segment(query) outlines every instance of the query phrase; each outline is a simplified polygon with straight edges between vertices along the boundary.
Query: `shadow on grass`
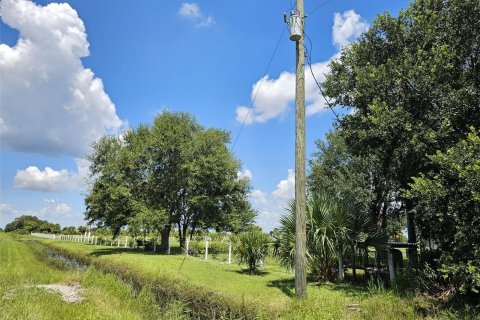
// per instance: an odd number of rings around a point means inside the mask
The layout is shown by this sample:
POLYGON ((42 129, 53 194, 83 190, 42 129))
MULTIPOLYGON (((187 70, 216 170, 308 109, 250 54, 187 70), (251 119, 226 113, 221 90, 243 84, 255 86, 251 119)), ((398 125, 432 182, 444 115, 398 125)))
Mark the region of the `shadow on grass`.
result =
MULTIPOLYGON (((346 295, 352 297, 356 297, 366 295, 368 295, 368 291, 367 288, 359 284, 345 283, 321 283, 317 282, 313 277, 309 276, 307 281, 310 286, 327 288, 331 290, 340 291, 346 295)), ((272 287, 277 288, 283 292, 286 295, 291 298, 295 298, 295 282, 294 278, 288 279, 273 280, 268 283, 268 287, 272 287)))
POLYGON ((280 290, 286 295, 291 298, 292 298, 296 295, 294 294, 295 280, 293 279, 283 279, 279 280, 273 280, 268 283, 267 286, 270 287, 278 288, 280 290))
MULTIPOLYGON (((359 284, 355 284, 346 282, 344 283, 328 284, 328 287, 333 290, 342 292, 346 295, 350 297, 352 297, 365 296, 369 294, 368 289, 364 286, 359 284)), ((318 286, 321 286, 325 284, 323 284, 318 284, 318 286)))
POLYGON ((233 272, 244 275, 255 276, 265 276, 269 274, 268 272, 264 271, 257 270, 257 271, 251 274, 248 269, 242 269, 240 270, 230 270, 233 272))

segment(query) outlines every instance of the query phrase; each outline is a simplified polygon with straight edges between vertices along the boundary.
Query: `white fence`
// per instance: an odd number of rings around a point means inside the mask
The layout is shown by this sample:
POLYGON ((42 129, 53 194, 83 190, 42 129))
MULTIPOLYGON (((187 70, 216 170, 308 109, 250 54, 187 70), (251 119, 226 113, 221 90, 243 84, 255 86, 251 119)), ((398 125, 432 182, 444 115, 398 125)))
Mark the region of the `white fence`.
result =
MULTIPOLYGON (((136 248, 136 237, 133 237, 131 242, 129 242, 129 237, 125 236, 124 240, 120 240, 120 236, 114 239, 109 239, 104 236, 91 235, 90 233, 86 233, 78 235, 62 235, 39 233, 31 233, 31 236, 33 236, 50 239, 61 240, 76 242, 95 245, 114 246, 118 247, 131 248, 136 248)), ((207 237, 204 239, 205 243, 205 260, 208 260, 209 238, 207 237)), ((232 263, 232 247, 231 242, 228 246, 228 263, 232 263)), ((188 257, 188 255, 190 242, 188 238, 186 240, 186 248, 185 252, 188 257)), ((153 243, 153 252, 156 252, 156 240, 153 243)), ((170 254, 170 246, 168 249, 168 254, 170 254)))
POLYGON ((56 239, 56 235, 55 234, 51 234, 37 233, 31 233, 32 236, 40 237, 45 238, 52 239, 56 239))

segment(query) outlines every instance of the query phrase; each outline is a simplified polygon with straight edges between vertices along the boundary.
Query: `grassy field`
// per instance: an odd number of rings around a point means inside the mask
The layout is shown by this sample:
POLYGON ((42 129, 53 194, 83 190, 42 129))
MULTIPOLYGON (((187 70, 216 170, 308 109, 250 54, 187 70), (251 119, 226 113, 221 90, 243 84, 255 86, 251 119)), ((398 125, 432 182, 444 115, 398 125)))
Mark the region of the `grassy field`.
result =
POLYGON ((0 289, 0 297, 12 288, 19 288, 26 283, 45 283, 79 281, 86 289, 87 299, 79 304, 71 305, 59 302, 59 297, 39 290, 20 290, 14 300, 9 300, 0 306, 0 314, 23 315, 17 319, 49 319, 48 314, 61 314, 71 318, 84 313, 87 319, 103 318, 122 319, 154 318, 160 314, 162 319, 184 316, 186 309, 190 317, 207 318, 255 318, 310 319, 418 319, 424 317, 428 309, 427 319, 445 319, 456 318, 453 313, 437 310, 422 297, 400 297, 379 287, 367 289, 344 284, 309 284, 307 301, 295 302, 293 273, 281 268, 273 261, 268 261, 261 274, 253 276, 246 274, 242 265, 225 263, 222 259, 207 262, 201 258, 176 255, 163 255, 147 253, 137 250, 105 246, 96 246, 73 242, 42 239, 15 241, 0 232, 0 289), (80 261, 88 262, 91 266, 84 273, 61 270, 52 267, 37 257, 33 243, 42 243, 80 261), (26 304, 31 298, 35 295, 34 306, 35 312, 25 311, 26 304), (419 313, 419 307, 424 311, 419 313))
POLYGON ((158 315, 162 313, 162 319, 176 319, 181 316, 182 306, 177 303, 173 303, 162 310, 155 302, 154 296, 148 288, 137 293, 132 286, 120 280, 117 276, 110 274, 103 274, 90 267, 84 271, 68 268, 52 261, 44 252, 44 247, 33 241, 17 241, 4 233, 0 233, 0 319, 33 319, 37 320, 46 319, 145 319, 158 319, 158 315), (68 303, 63 301, 59 293, 51 292, 35 287, 35 285, 52 284, 70 284, 78 282, 83 288, 84 301, 76 303, 68 303))
MULTIPOLYGON (((187 302, 192 309, 196 309, 195 303, 203 304, 202 295, 212 295, 211 308, 217 307, 214 300, 219 300, 220 305, 234 304, 232 309, 244 307, 247 315, 251 308, 256 313, 268 318, 307 319, 414 319, 421 318, 412 300, 419 298, 409 297, 402 298, 382 289, 373 290, 347 285, 324 284, 320 285, 311 282, 308 289, 309 298, 302 303, 294 300, 294 280, 292 273, 280 267, 273 261, 268 261, 261 275, 253 276, 246 274, 242 265, 224 263, 222 258, 212 261, 204 261, 203 258, 187 257, 180 255, 163 255, 147 253, 142 251, 115 247, 96 246, 65 241, 41 240, 79 257, 87 257, 101 269, 124 275, 123 279, 140 278, 142 283, 149 283, 167 288, 177 297, 187 302)), ((445 312, 439 314, 431 309, 430 318, 450 318, 454 316, 445 312)), ((428 309, 423 300, 419 302, 428 309)))

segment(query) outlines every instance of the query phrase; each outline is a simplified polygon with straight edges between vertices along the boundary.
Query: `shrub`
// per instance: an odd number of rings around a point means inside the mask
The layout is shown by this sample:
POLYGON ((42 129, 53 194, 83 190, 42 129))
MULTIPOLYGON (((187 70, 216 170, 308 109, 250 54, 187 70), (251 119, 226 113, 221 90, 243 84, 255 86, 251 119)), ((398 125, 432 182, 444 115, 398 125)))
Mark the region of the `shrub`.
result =
POLYGON ((264 259, 268 252, 271 241, 270 236, 260 231, 256 230, 251 232, 242 233, 232 238, 232 242, 234 243, 235 252, 238 258, 240 263, 244 263, 247 264, 249 274, 253 274, 257 272, 260 264, 264 259))

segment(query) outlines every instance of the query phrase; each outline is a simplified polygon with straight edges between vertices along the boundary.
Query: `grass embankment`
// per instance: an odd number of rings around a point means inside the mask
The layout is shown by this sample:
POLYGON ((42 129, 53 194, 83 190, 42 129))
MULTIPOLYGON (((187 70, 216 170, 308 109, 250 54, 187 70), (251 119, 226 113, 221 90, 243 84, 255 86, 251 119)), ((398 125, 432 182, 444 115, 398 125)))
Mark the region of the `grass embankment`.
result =
POLYGON ((6 234, 0 232, 0 319, 100 319, 158 319, 158 315, 162 313, 162 319, 177 319, 182 311, 182 306, 174 303, 162 309, 155 302, 155 297, 148 288, 137 293, 132 286, 122 281, 116 275, 100 273, 93 268, 88 268, 82 272, 77 269, 68 269, 52 260, 45 253, 45 247, 34 241, 18 241, 6 234), (78 282, 83 288, 82 296, 85 300, 75 303, 69 303, 62 300, 60 294, 35 287, 36 285, 51 284, 70 284, 78 282))
MULTIPOLYGON (((273 264, 266 265, 261 275, 253 276, 246 274, 241 266, 217 261, 205 261, 201 258, 189 257, 185 259, 180 255, 155 255, 136 250, 113 247, 97 246, 65 241, 41 240, 53 247, 68 253, 78 259, 87 259, 101 270, 112 272, 133 283, 138 287, 149 286, 155 293, 158 300, 175 298, 184 301, 195 317, 208 318, 223 316, 236 318, 241 317, 253 318, 255 315, 268 318, 305 319, 417 319, 422 317, 416 312, 412 297, 402 298, 384 290, 373 292, 357 287, 346 285, 322 285, 310 284, 308 290, 309 297, 304 303, 293 300, 294 290, 293 274, 273 264)), ((430 314, 430 318, 450 318, 453 316, 447 313, 437 314, 430 314)))

